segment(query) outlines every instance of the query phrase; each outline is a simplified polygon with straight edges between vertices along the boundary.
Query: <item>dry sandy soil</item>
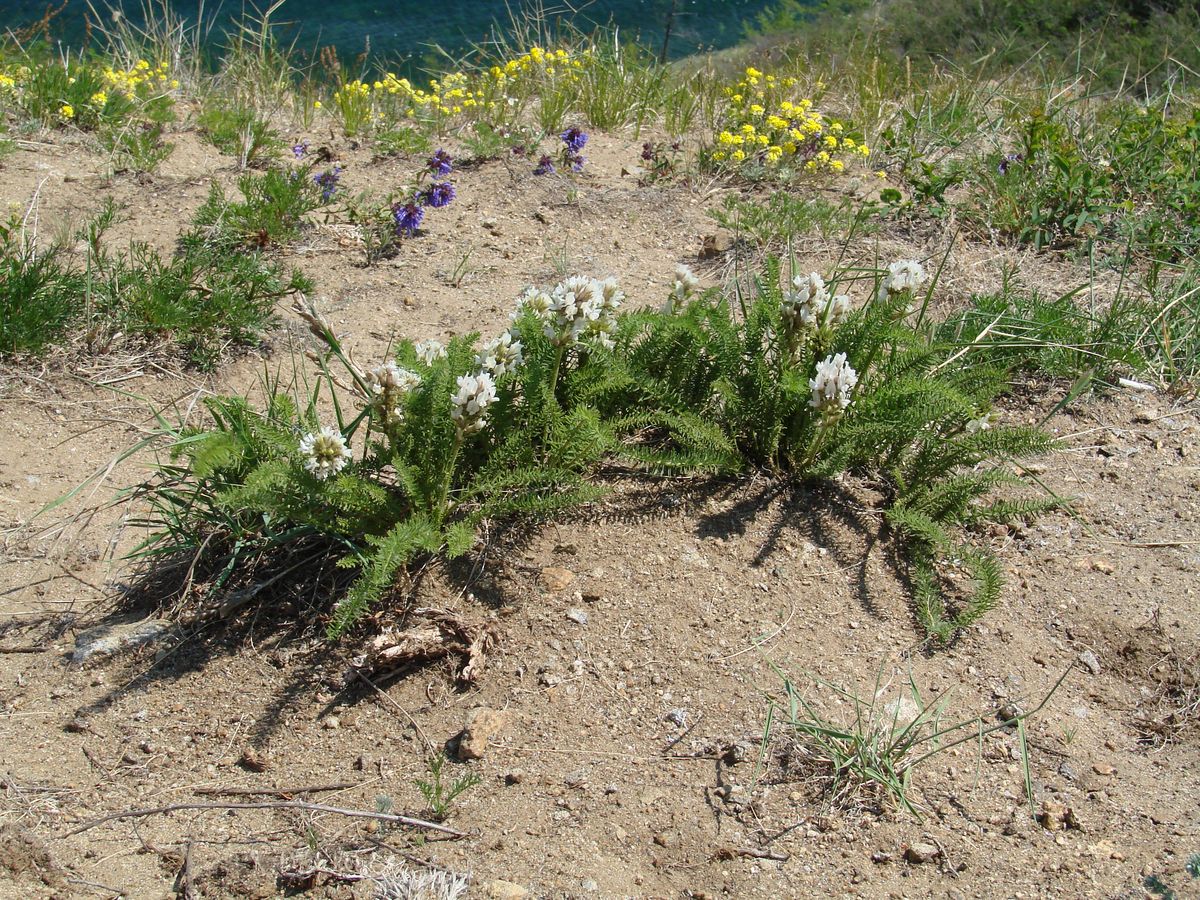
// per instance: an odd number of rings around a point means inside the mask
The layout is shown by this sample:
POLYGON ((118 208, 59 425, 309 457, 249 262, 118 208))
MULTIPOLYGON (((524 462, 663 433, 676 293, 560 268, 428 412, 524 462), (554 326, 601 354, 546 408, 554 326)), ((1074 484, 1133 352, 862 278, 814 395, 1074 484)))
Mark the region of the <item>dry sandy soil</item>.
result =
MULTIPOLYGON (((945 650, 922 649, 902 575, 869 486, 848 479, 816 494, 793 491, 764 479, 726 483, 616 479, 606 501, 528 534, 496 535, 486 559, 422 572, 410 600, 492 628, 498 638, 473 686, 458 687, 451 660, 381 676, 371 686, 346 674, 364 638, 331 645, 304 613, 316 599, 303 593, 114 658, 70 665, 79 633, 154 615, 121 598, 134 573, 119 557, 138 540, 119 507, 97 507, 148 472, 148 455, 123 462, 72 502, 35 518, 37 510, 105 466, 151 427, 151 406, 192 404, 202 391, 251 391, 262 368, 285 363, 295 326, 285 321, 267 346, 206 378, 133 351, 6 371, 0 391, 0 529, 0 897, 368 897, 370 883, 338 875, 433 867, 471 875, 470 897, 1143 897, 1150 876, 1184 896, 1198 896, 1183 866, 1200 848, 1196 657, 1200 639, 1200 425, 1194 411, 1150 392, 1086 398, 1049 418, 1066 449, 1036 466, 1047 487, 1075 499, 1075 511, 980 535, 1002 558, 1009 580, 999 607, 945 650), (770 698, 783 697, 782 671, 829 717, 848 723, 853 707, 828 684, 896 708, 910 679, 924 698, 944 697, 943 723, 1032 709, 1069 673, 1028 726, 1031 786, 1041 824, 1030 815, 1016 730, 996 729, 928 759, 911 776, 918 817, 862 797, 848 809, 829 807, 820 776, 780 707, 764 743, 770 698), (478 760, 448 765, 451 779, 471 770, 481 781, 452 803, 446 824, 463 838, 308 809, 184 810, 75 828, 110 813, 176 804, 299 801, 428 817, 419 789, 431 750, 453 742, 472 714, 497 726, 478 760)), ((556 280, 559 268, 620 278, 631 299, 658 303, 677 261, 719 279, 732 259, 697 259, 723 186, 682 182, 643 188, 621 170, 636 163, 640 139, 598 134, 574 204, 561 180, 530 176, 528 166, 492 162, 457 173, 459 199, 394 259, 366 268, 346 226, 317 222, 301 243, 277 252, 315 277, 320 302, 363 360, 377 358, 395 333, 420 338, 499 328, 523 285, 556 280), (451 275, 470 246, 469 275, 455 288, 451 275)), ((0 162, 0 202, 36 206, 46 234, 112 195, 131 212, 118 234, 168 247, 213 180, 234 181, 233 164, 184 131, 173 156, 151 180, 103 177, 104 160, 67 136, 47 136, 0 162)), ((960 244, 951 252, 944 302, 993 286, 1009 252, 960 244)), ((420 163, 371 156, 318 134, 342 158, 350 191, 402 182, 420 163)), ((1066 388, 1046 383, 1017 392, 1005 414, 1034 422, 1052 410, 1066 388)), ((930 255, 944 246, 944 231, 879 238, 879 254, 930 255)), ((1028 276, 1074 277, 1060 260, 1022 259, 1028 276)), ((837 250, 810 239, 797 249, 818 268, 837 250)), ((375 625, 395 623, 402 610, 385 610, 375 625)))

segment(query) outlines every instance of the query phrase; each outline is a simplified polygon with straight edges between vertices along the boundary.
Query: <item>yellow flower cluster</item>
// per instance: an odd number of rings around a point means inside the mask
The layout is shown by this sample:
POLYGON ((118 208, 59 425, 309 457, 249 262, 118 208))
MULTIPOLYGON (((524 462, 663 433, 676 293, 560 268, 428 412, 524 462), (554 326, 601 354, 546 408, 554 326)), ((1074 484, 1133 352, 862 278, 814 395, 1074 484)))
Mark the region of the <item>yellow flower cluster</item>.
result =
POLYGON ((845 134, 845 126, 816 110, 810 98, 794 98, 796 78, 779 78, 748 66, 742 80, 724 90, 729 100, 723 128, 717 133, 711 157, 715 162, 739 165, 751 159, 769 167, 787 163, 802 166, 805 171, 843 171, 847 159, 868 157, 871 151, 867 145, 845 134))
MULTIPOLYGON (((342 84, 331 97, 349 133, 375 122, 391 118, 441 122, 460 115, 471 115, 482 108, 490 111, 513 102, 513 98, 526 92, 540 80, 559 77, 578 79, 578 71, 589 52, 573 53, 563 49, 551 50, 533 46, 527 53, 479 73, 456 72, 429 81, 426 87, 418 87, 407 78, 401 78, 390 72, 372 81, 355 80, 342 84)), ((321 101, 316 101, 313 108, 322 109, 321 101)))
POLYGON ((488 73, 496 83, 500 84, 534 74, 552 77, 565 71, 582 68, 583 63, 580 58, 561 48, 553 51, 548 51, 536 46, 517 58, 506 61, 503 66, 492 66, 488 73))
POLYGON ((20 66, 14 70, 7 72, 0 72, 0 92, 7 93, 16 93, 18 86, 28 80, 32 74, 31 70, 26 66, 20 66))
POLYGON ((179 81, 170 77, 168 63, 162 62, 155 67, 144 59, 140 59, 128 70, 105 66, 102 73, 109 88, 132 99, 153 92, 164 92, 179 88, 179 81))

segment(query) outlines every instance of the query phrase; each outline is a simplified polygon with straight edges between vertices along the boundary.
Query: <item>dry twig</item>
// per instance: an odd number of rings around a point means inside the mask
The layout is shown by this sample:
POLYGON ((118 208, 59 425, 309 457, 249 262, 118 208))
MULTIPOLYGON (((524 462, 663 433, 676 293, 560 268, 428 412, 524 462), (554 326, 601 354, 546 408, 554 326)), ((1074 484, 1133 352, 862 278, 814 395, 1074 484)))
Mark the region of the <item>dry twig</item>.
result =
POLYGON ((269 801, 253 803, 182 803, 150 808, 128 810, 103 816, 87 821, 67 833, 64 837, 70 837, 79 834, 106 822, 168 813, 186 810, 244 810, 267 809, 290 809, 329 813, 355 818, 365 818, 441 832, 457 838, 467 837, 466 833, 435 823, 400 815, 351 809, 298 801, 269 801))

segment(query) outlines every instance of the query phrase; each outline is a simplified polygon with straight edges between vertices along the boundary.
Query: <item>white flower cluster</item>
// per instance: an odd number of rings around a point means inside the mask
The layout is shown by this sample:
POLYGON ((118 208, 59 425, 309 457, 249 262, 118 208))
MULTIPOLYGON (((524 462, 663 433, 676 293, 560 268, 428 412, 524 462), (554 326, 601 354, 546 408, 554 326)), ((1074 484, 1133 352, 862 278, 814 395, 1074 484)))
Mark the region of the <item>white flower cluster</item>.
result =
POLYGON ((967 434, 973 435, 991 429, 996 418, 995 413, 987 413, 979 417, 971 420, 965 424, 964 428, 967 434))
POLYGON ((518 301, 518 314, 523 310, 530 310, 541 320, 546 337, 559 347, 567 346, 586 337, 596 337, 600 344, 610 349, 613 345, 611 334, 616 324, 615 312, 622 304, 625 298, 615 279, 596 280, 583 276, 573 276, 560 283, 549 292, 530 288, 518 301))
POLYGON ((900 260, 889 264, 887 274, 880 283, 877 299, 881 302, 886 302, 897 296, 906 297, 909 302, 897 309, 896 316, 900 320, 915 311, 914 294, 929 280, 926 271, 916 260, 900 260))
POLYGON ((365 379, 374 396, 373 401, 382 411, 389 425, 397 425, 402 421, 404 398, 421 384, 420 376, 410 370, 402 368, 391 360, 372 369, 366 373, 365 379))
POLYGON ((495 383, 491 375, 485 371, 474 375, 459 376, 457 380, 457 391, 452 398, 451 417, 461 435, 479 432, 486 424, 486 409, 496 401, 495 383))
POLYGON ((522 345, 515 332, 511 328, 486 344, 476 358, 476 364, 496 378, 515 370, 523 361, 523 352, 522 345))
POLYGON ((446 347, 436 340, 431 339, 418 342, 414 345, 414 349, 419 359, 427 366, 432 366, 435 361, 446 356, 446 347))
POLYGON ((782 303, 782 312, 796 331, 804 331, 820 327, 829 327, 841 325, 848 319, 851 311, 851 302, 849 297, 843 294, 831 296, 824 280, 819 274, 814 272, 806 276, 796 275, 792 279, 793 290, 785 292, 782 303))
POLYGON ((341 432, 330 426, 323 426, 318 432, 305 434, 299 443, 299 450, 304 459, 304 468, 320 480, 324 480, 338 473, 350 462, 352 455, 341 432))
POLYGON ((699 288, 700 283, 698 278, 687 265, 681 264, 675 270, 671 291, 663 307, 663 313, 672 315, 678 314, 686 303, 699 288))
POLYGON ((848 362, 845 353, 838 353, 818 363, 815 376, 809 382, 812 395, 810 406, 819 411, 828 424, 836 422, 849 405, 853 391, 858 382, 858 375, 848 362))

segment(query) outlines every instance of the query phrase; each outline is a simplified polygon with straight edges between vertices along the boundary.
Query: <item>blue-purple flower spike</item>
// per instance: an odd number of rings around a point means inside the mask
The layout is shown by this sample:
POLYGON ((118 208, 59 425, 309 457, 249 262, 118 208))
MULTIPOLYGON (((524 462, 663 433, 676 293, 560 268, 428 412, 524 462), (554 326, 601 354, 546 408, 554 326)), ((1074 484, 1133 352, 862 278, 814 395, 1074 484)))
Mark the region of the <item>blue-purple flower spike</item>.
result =
POLYGON ((309 146, 307 140, 302 140, 294 145, 293 145, 292 150, 294 157, 298 160, 304 158, 307 153, 309 146))
POLYGON ((554 174, 555 168, 549 155, 543 155, 540 159, 537 166, 533 171, 533 174, 539 175, 554 174))
POLYGON ((337 190, 341 172, 341 167, 336 165, 331 169, 313 176, 313 181, 321 190, 323 201, 328 202, 337 190))
POLYGON ((452 184, 448 182, 434 182, 423 195, 424 204, 434 208, 441 208, 448 205, 456 198, 456 193, 452 184))
POLYGON ((560 135, 567 148, 570 153, 578 155, 588 140, 588 135, 576 126, 572 126, 560 135))
POLYGON ((437 176, 447 176, 452 170, 452 158, 446 150, 439 148, 430 159, 428 165, 430 172, 437 176))
POLYGON ((413 200, 403 204, 397 204, 393 209, 393 215, 396 225, 397 234, 403 234, 412 235, 419 229, 424 216, 424 208, 413 200))

